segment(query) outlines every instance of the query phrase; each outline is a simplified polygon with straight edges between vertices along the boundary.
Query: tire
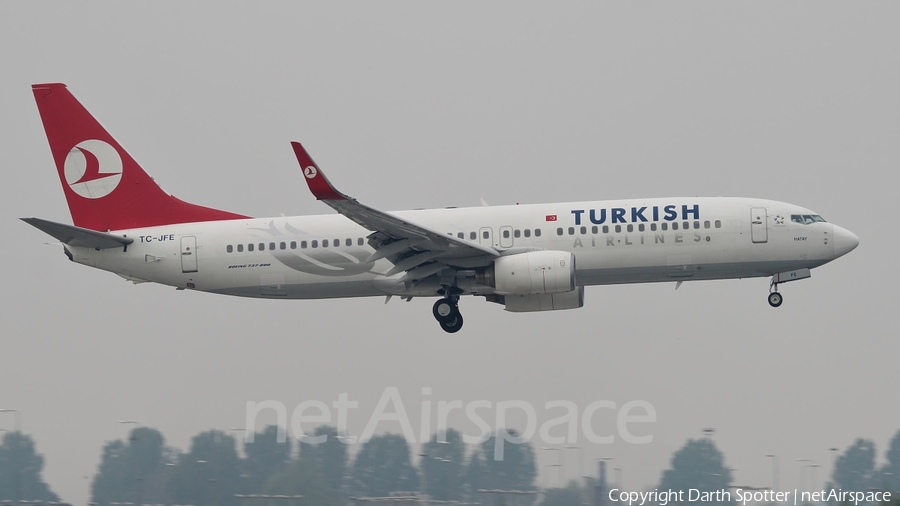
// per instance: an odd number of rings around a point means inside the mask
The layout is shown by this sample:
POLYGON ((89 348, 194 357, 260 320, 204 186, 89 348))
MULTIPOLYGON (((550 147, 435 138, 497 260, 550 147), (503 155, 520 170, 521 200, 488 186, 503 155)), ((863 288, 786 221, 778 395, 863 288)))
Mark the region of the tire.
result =
POLYGON ((445 322, 440 323, 441 327, 445 332, 450 333, 456 333, 462 328, 463 324, 463 317, 456 310, 456 315, 451 321, 445 322))
POLYGON ((768 297, 768 302, 772 307, 776 308, 780 306, 783 302, 783 298, 781 294, 777 292, 771 292, 768 297))
POLYGON ((443 324, 452 320, 460 313, 457 308, 449 299, 441 298, 433 305, 433 314, 435 318, 439 323, 443 324))

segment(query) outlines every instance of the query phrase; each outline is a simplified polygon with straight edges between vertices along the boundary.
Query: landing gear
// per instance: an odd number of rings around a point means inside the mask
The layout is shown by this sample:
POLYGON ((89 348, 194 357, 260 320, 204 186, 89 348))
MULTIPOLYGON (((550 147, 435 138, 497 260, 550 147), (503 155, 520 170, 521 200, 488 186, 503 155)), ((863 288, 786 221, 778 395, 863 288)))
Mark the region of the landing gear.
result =
POLYGON ((778 285, 780 284, 778 280, 778 274, 772 278, 770 285, 770 292, 768 296, 768 302, 771 307, 775 308, 780 307, 783 301, 783 297, 778 291, 778 285))
POLYGON ((463 319, 458 308, 458 296, 450 296, 438 300, 433 307, 433 314, 436 320, 440 323, 441 327, 445 332, 454 333, 460 330, 463 324, 463 319))
POLYGON ((458 331, 462 328, 463 324, 463 318, 460 313, 456 310, 455 317, 450 321, 444 322, 440 322, 441 327, 445 332, 450 333, 454 333, 458 331))
POLYGON ((441 298, 433 305, 433 314, 436 320, 441 323, 451 320, 458 311, 457 306, 450 298, 441 298))
POLYGON ((781 306, 784 297, 778 292, 778 285, 784 283, 808 278, 811 276, 809 268, 802 268, 795 270, 778 273, 773 276, 770 283, 768 299, 768 303, 775 308, 781 306))

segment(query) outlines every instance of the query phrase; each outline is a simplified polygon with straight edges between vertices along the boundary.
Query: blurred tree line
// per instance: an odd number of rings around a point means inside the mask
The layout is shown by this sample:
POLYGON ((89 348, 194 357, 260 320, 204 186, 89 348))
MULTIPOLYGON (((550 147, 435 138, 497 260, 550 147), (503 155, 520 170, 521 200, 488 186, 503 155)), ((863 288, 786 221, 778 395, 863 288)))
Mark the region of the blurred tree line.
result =
POLYGON ((397 492, 424 492, 439 500, 476 502, 479 498, 478 489, 534 490, 537 471, 534 451, 529 444, 507 444, 503 461, 493 461, 494 437, 490 438, 468 455, 461 434, 451 429, 446 432, 446 441, 438 441, 436 435, 422 447, 422 454, 412 455, 410 446, 402 436, 395 434, 375 436, 361 446, 354 460, 350 462, 348 448, 334 427, 320 426, 312 436, 329 436, 320 444, 300 443, 296 453, 290 438, 278 443, 278 427, 270 426, 254 436, 254 442, 243 444, 243 458, 238 452, 235 438, 221 431, 209 431, 194 436, 188 451, 183 453, 166 446, 162 434, 152 428, 134 428, 127 441, 117 440, 105 444, 98 471, 92 484, 91 502, 101 506, 126 502, 141 504, 190 504, 198 506, 242 506, 236 495, 303 495, 294 505, 345 505, 350 497, 384 497, 397 492))
POLYGON ((879 467, 876 463, 876 447, 874 441, 863 439, 858 439, 841 454, 836 457, 832 478, 834 486, 849 491, 866 492, 872 490, 889 491, 895 493, 900 493, 900 430, 889 443, 885 456, 885 463, 879 467))
MULTIPOLYGON (((885 461, 880 467, 876 463, 877 450, 872 440, 858 439, 835 459, 831 483, 825 484, 825 489, 840 489, 844 491, 864 492, 877 491, 893 492, 892 504, 900 504, 900 430, 891 440, 885 455, 885 461)), ((733 471, 726 465, 724 455, 716 446, 712 438, 707 437, 699 439, 690 439, 672 456, 669 468, 663 471, 660 481, 654 488, 661 491, 696 489, 702 492, 714 492, 722 490, 733 490, 733 471)), ((571 506, 592 503, 593 491, 591 482, 581 485, 573 480, 564 488, 550 488, 544 490, 542 505, 571 506)), ((715 501, 715 494, 702 501, 685 501, 680 504, 695 504, 727 506, 735 505, 734 501, 715 501)), ((609 484, 610 487, 618 487, 622 484, 609 484)))
MULTIPOLYGON (((494 437, 468 452, 461 434, 451 428, 440 442, 435 434, 415 456, 403 437, 392 433, 376 436, 362 445, 351 463, 347 447, 334 427, 319 426, 312 435, 329 437, 321 444, 301 443, 295 448, 290 438, 279 444, 277 427, 270 426, 255 435, 253 443, 244 443, 239 454, 236 438, 216 429, 196 435, 186 453, 167 446, 160 431, 142 426, 131 431, 127 440, 110 441, 103 447, 101 461, 91 487, 91 501, 98 506, 108 506, 112 503, 157 504, 192 504, 198 506, 258 506, 251 500, 242 505, 236 494, 301 495, 305 497, 294 504, 345 505, 350 497, 383 497, 398 492, 424 492, 436 500, 491 503, 477 492, 481 489, 536 490, 537 466, 533 446, 507 444, 504 461, 493 461, 494 437)), ((890 441, 883 464, 877 465, 877 448, 872 440, 858 439, 835 458, 831 481, 827 486, 849 491, 900 491, 900 430, 890 441)), ((19 432, 5 432, 0 445, 0 500, 60 501, 41 477, 44 461, 31 438, 19 432)), ((712 492, 731 488, 733 476, 724 457, 711 438, 690 439, 672 457, 670 467, 662 473, 657 489, 685 490, 692 488, 712 492)), ((542 504, 566 506, 591 502, 593 483, 573 481, 567 487, 544 489, 542 504)))
POLYGON ((35 443, 32 438, 17 431, 15 432, 5 432, 0 447, 0 500, 8 500, 17 501, 22 500, 59 501, 58 497, 50 489, 41 476, 44 463, 43 457, 36 453, 35 443))

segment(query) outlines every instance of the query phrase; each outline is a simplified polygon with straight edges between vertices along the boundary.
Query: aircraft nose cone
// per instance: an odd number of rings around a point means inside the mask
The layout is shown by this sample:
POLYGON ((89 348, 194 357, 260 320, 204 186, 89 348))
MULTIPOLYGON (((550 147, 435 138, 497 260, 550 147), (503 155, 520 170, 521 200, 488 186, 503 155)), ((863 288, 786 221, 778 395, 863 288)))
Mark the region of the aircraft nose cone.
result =
POLYGON ((848 253, 854 249, 859 245, 859 238, 850 231, 836 225, 833 227, 834 241, 834 258, 840 257, 848 253))

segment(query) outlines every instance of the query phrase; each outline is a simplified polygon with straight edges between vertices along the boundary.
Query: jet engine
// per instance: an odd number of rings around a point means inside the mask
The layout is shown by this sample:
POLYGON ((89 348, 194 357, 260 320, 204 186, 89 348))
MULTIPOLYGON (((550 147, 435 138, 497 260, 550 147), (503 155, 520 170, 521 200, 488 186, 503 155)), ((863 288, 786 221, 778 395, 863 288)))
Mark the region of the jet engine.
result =
POLYGON ((575 272, 575 256, 568 252, 548 250, 549 251, 534 251, 498 257, 490 266, 476 272, 476 283, 494 288, 494 293, 502 295, 519 295, 552 294, 571 292, 576 289, 575 272))

